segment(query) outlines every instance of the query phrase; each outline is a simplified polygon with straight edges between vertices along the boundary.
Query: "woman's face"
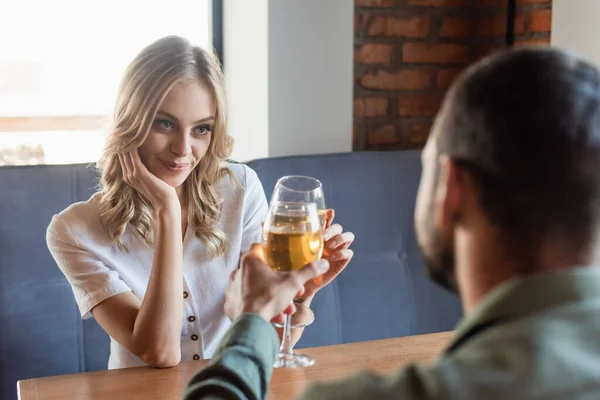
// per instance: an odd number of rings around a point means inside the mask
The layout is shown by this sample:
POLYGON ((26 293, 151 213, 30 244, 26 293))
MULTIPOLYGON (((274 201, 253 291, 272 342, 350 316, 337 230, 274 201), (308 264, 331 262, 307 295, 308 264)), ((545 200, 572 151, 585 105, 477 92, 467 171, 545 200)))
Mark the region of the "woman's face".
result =
POLYGON ((209 89, 199 81, 176 84, 169 92, 159 107, 147 138, 139 148, 139 154, 142 161, 151 173, 169 185, 176 188, 181 186, 207 152, 211 139, 215 118, 216 108, 214 97, 209 89))

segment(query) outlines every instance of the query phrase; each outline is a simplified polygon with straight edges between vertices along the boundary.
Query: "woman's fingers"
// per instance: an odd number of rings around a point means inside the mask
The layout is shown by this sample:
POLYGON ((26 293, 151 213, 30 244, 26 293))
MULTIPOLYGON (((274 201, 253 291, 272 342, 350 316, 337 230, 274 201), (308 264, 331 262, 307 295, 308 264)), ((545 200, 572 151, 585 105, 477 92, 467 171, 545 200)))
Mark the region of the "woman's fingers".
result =
POLYGON ((351 232, 345 232, 335 236, 328 240, 326 244, 327 248, 332 249, 342 248, 345 249, 349 247, 353 242, 356 236, 351 232))

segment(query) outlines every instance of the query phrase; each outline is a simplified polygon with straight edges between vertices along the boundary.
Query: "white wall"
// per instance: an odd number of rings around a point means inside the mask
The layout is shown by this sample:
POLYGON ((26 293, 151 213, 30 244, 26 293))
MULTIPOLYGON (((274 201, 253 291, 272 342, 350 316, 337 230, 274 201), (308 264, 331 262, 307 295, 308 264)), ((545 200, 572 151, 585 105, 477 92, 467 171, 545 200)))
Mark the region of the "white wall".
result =
POLYGON ((352 137, 353 28, 354 0, 271 0, 269 10, 269 124, 271 134, 268 153, 273 156, 351 151, 352 137))
POLYGON ((300 154, 310 154, 351 151, 352 143, 353 26, 354 1, 348 0, 226 0, 224 4, 224 61, 230 101, 231 117, 230 133, 236 141, 233 157, 240 161, 256 158, 300 154))
POLYGON ((230 118, 229 125, 229 133, 235 140, 232 158, 239 161, 244 161, 268 156, 269 139, 268 72, 268 0, 225 0, 223 9, 224 63, 226 79, 230 118))
POLYGON ((575 52, 587 58, 600 68, 600 0, 554 0, 552 6, 552 22, 551 45, 575 52))

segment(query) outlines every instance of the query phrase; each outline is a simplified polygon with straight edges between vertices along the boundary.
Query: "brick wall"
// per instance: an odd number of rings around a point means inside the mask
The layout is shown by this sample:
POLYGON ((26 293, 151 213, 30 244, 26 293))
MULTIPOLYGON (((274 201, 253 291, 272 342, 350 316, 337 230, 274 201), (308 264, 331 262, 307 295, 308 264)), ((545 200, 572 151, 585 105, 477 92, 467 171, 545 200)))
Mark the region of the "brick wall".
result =
MULTIPOLYGON (((426 139, 434 116, 438 110, 444 94, 451 82, 468 64, 497 49, 505 47, 506 21, 506 0, 355 0, 354 107, 354 121, 353 144, 355 150, 405 149, 422 147, 426 139)), ((517 11, 514 25, 516 45, 547 45, 550 40, 551 16, 551 0, 517 0, 517 11)))

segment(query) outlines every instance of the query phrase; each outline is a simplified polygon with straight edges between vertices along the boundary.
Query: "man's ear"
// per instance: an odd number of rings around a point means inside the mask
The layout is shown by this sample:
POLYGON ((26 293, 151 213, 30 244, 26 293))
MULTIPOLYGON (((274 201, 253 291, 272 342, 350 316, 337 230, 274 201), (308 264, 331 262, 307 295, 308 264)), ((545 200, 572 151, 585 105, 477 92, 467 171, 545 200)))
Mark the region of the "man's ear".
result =
POLYGON ((461 216, 464 210, 465 202, 465 191, 467 187, 466 176, 465 171, 458 167, 455 162, 446 156, 441 156, 440 161, 440 171, 436 196, 437 208, 439 211, 436 222, 439 228, 443 231, 449 230, 461 216))

